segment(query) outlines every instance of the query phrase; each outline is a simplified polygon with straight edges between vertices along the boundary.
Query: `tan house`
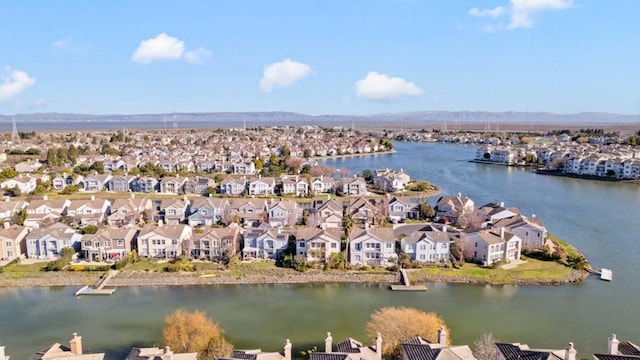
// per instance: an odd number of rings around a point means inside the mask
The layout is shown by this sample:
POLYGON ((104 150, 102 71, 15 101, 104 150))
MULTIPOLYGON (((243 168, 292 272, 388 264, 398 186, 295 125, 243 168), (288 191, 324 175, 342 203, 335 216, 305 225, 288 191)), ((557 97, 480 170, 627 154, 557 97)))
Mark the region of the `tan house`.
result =
POLYGON ((108 199, 96 199, 93 195, 90 200, 72 200, 67 209, 67 216, 73 217, 74 221, 80 228, 89 225, 93 225, 97 226, 103 223, 103 222, 110 213, 111 203, 108 199))
POLYGON ((39 351, 32 356, 31 356, 30 360, 68 359, 69 360, 103 360, 105 355, 104 353, 83 353, 82 338, 75 333, 74 332, 73 337, 69 342, 69 347, 59 344, 61 343, 56 343, 44 349, 39 351))
POLYGON ((118 228, 111 227, 102 229, 95 234, 87 234, 83 236, 80 242, 81 248, 81 253, 83 257, 92 261, 119 260, 131 252, 132 243, 138 230, 129 227, 125 228, 118 228))
POLYGON ((6 224, 4 228, 0 229, 0 261, 11 261, 21 257, 26 250, 26 245, 24 241, 29 231, 27 227, 16 225, 8 226, 8 223, 4 223, 6 224))
POLYGON ((148 212, 146 216, 149 216, 153 206, 152 202, 148 197, 136 198, 134 193, 130 198, 121 198, 115 199, 111 207, 111 213, 107 218, 107 224, 114 226, 118 226, 139 223, 143 220, 145 212, 148 212))
POLYGON ((185 241, 188 245, 189 251, 192 257, 197 259, 218 260, 225 256, 232 256, 238 252, 240 248, 241 237, 240 232, 240 227, 236 224, 232 224, 225 228, 215 228, 207 227, 195 230, 192 235, 190 240, 185 241))
POLYGON ((179 255, 183 254, 183 249, 182 242, 192 237, 192 228, 184 224, 164 225, 162 221, 158 221, 158 225, 146 225, 140 232, 136 241, 136 247, 140 256, 159 258, 174 258, 179 255))
POLYGON ((25 226, 35 229, 39 228, 42 222, 47 222, 51 223, 57 221, 62 216, 66 215, 67 209, 71 202, 69 199, 49 199, 45 195, 42 200, 31 200, 27 208, 27 217, 24 223, 25 226))
POLYGON ((333 253, 337 253, 341 251, 341 239, 342 229, 336 228, 321 229, 309 227, 298 229, 295 234, 296 238, 296 254, 304 256, 309 262, 322 262, 327 260, 333 253))

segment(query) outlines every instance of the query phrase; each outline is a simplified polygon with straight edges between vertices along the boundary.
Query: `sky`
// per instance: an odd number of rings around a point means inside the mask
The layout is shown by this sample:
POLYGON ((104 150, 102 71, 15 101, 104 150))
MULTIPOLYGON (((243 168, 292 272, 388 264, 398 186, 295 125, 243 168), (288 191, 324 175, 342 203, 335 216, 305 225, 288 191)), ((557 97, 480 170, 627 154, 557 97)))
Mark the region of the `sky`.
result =
POLYGON ((0 2, 0 114, 43 112, 109 114, 248 111, 288 111, 314 115, 327 114, 364 115, 382 113, 422 111, 538 111, 558 113, 603 112, 640 115, 640 0, 268 0, 100 1, 71 0, 59 1, 10 0, 0 2))

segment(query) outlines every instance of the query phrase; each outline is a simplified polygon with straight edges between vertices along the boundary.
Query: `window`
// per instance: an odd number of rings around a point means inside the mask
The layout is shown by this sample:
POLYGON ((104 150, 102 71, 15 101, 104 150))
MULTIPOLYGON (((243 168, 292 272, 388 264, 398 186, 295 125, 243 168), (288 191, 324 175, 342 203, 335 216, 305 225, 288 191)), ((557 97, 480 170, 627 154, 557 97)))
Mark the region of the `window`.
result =
POLYGON ((335 249, 336 247, 337 249, 337 244, 336 243, 332 243, 331 246, 331 248, 335 249))
POLYGON ((9 250, 7 252, 7 256, 8 258, 12 258, 13 256, 13 251, 9 250))
POLYGON ((172 239, 172 244, 175 245, 178 243, 177 239, 172 239))
POLYGON ((85 241, 84 244, 85 247, 90 247, 91 245, 91 241, 85 241))
POLYGON ((148 244, 148 240, 146 239, 142 239, 142 243, 143 245, 147 245, 148 244))
POLYGON ((104 241, 103 246, 106 247, 110 247, 110 241, 104 241))
POLYGON ((425 260, 426 258, 425 254, 421 254, 420 256, 420 260, 425 260))
POLYGON ((390 243, 387 243, 386 246, 387 250, 388 249, 392 248, 394 244, 390 243))
POLYGON ((5 246, 8 247, 12 247, 12 242, 11 240, 8 240, 5 242, 5 246))
POLYGON ((299 245, 300 248, 304 248, 305 247, 305 243, 304 242, 300 242, 299 245))
POLYGON ((156 239, 152 239, 152 244, 154 245, 158 244, 157 243, 156 239))
POLYGON ((426 250, 426 245, 422 244, 421 246, 420 244, 420 250, 426 250))
POLYGON ((356 243, 355 245, 355 249, 356 251, 360 251, 361 249, 361 245, 360 243, 356 243))
POLYGON ((529 236, 529 232, 527 230, 525 233, 526 238, 527 237, 529 236))
POLYGON ((117 240, 117 246, 123 246, 124 244, 124 240, 117 240))

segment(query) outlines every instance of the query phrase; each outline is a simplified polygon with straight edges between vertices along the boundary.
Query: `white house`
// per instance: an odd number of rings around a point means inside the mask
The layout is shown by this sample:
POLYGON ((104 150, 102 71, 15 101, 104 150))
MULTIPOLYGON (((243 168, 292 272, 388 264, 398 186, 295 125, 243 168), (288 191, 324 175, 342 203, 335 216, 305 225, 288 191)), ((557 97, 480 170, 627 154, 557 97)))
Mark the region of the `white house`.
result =
POLYGON ((349 248, 349 262, 354 265, 385 266, 395 262, 397 258, 395 247, 395 239, 392 228, 369 228, 355 231, 350 235, 349 248))
POLYGON ((522 247, 522 240, 516 235, 502 228, 496 229, 482 230, 465 234, 463 237, 465 258, 478 262, 484 265, 491 265, 497 262, 507 262, 520 259, 520 254, 522 247))
POLYGON ((445 226, 442 231, 416 231, 401 239, 401 250, 409 256, 413 260, 423 263, 440 263, 448 261, 450 257, 450 248, 451 240, 445 226))

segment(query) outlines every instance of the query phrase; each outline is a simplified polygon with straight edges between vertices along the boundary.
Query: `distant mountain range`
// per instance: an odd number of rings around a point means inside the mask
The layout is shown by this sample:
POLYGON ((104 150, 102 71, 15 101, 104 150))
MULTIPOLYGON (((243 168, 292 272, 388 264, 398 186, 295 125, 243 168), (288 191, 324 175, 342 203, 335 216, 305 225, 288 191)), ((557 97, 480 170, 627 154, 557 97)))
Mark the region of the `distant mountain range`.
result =
MULTIPOLYGON (((423 111, 419 112, 390 113, 361 116, 343 115, 319 115, 315 116, 289 112, 230 112, 196 113, 146 114, 123 115, 119 114, 103 115, 63 113, 41 113, 19 114, 15 115, 16 122, 23 124, 33 122, 87 122, 96 123, 119 122, 152 122, 158 124, 165 122, 169 124, 185 122, 207 122, 230 126, 241 126, 246 122, 247 126, 268 124, 303 125, 317 124, 322 125, 334 125, 348 126, 352 123, 363 126, 363 122, 371 124, 391 124, 404 125, 484 123, 517 124, 565 124, 569 125, 594 124, 613 124, 640 125, 640 115, 629 115, 606 113, 594 113, 558 114, 542 112, 496 112, 474 111, 423 111)), ((0 115, 0 122, 11 122, 14 116, 0 115)))

